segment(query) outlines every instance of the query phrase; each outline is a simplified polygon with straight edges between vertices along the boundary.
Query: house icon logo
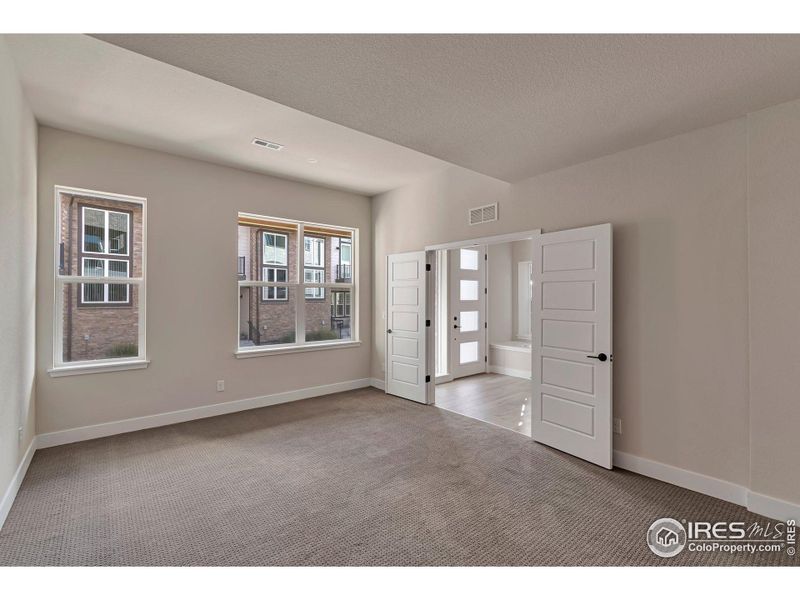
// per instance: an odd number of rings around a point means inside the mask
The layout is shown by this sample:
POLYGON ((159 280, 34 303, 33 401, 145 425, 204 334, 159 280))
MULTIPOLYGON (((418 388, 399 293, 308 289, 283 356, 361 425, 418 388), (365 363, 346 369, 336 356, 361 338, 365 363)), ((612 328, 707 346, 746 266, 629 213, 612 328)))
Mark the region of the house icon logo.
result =
POLYGON ((647 543, 652 552, 658 556, 666 558, 674 557, 682 551, 685 547, 687 538, 686 531, 683 525, 675 519, 669 518, 662 518, 655 521, 648 530, 647 535, 647 543))

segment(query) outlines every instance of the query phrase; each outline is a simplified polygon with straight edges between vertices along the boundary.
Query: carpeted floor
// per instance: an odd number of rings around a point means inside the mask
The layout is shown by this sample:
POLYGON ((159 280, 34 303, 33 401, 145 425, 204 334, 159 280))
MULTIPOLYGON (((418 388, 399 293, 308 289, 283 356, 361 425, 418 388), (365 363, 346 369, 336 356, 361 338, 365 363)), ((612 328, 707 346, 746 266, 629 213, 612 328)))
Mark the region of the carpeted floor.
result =
POLYGON ((674 559, 659 559, 645 545, 646 528, 658 517, 767 522, 740 507, 620 470, 606 471, 535 443, 521 435, 450 412, 383 395, 372 388, 38 451, 0 536, 0 565, 555 565, 798 564, 784 554, 749 556, 684 552, 674 559))

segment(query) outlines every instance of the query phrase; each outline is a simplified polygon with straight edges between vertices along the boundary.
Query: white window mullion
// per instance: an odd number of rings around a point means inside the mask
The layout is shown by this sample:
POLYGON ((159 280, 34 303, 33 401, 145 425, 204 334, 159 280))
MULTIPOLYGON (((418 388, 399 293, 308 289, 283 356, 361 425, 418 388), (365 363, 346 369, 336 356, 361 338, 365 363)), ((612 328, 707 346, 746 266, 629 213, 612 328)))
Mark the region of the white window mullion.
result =
POLYGON ((299 223, 297 229, 297 240, 296 273, 297 283, 301 286, 296 288, 296 292, 294 296, 296 325, 295 332, 295 341, 297 345, 305 345, 305 327, 306 323, 305 314, 305 300, 304 275, 305 258, 304 249, 304 241, 305 237, 303 224, 299 223))

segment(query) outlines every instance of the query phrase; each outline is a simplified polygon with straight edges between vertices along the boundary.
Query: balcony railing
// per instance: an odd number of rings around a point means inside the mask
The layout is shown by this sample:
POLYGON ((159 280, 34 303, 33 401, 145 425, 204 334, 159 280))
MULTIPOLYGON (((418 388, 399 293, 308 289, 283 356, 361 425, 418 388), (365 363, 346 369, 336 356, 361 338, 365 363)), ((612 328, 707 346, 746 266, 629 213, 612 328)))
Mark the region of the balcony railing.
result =
POLYGON ((335 275, 336 283, 350 283, 352 279, 352 266, 345 264, 337 264, 336 267, 336 273, 335 275))

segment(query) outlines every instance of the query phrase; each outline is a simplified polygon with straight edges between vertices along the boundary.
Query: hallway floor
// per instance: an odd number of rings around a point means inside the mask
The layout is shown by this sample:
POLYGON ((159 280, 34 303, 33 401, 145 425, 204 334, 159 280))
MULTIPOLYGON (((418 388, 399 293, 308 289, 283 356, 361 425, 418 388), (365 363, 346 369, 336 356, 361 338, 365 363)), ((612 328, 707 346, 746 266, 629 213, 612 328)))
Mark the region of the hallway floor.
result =
POLYGON ((486 373, 462 378, 435 386, 435 406, 521 433, 531 437, 531 380, 492 373, 486 373))

